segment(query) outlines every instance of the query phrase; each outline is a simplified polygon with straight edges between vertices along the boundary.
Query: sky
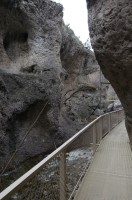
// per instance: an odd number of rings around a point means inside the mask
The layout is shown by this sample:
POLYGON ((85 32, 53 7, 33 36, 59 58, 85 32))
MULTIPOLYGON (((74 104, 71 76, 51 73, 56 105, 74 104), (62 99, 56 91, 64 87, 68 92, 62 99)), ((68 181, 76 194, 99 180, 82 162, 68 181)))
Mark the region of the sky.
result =
POLYGON ((66 25, 69 24, 71 29, 74 31, 75 35, 79 37, 82 42, 85 43, 89 37, 88 26, 88 17, 86 4, 86 0, 51 0, 62 4, 64 8, 64 21, 66 25))

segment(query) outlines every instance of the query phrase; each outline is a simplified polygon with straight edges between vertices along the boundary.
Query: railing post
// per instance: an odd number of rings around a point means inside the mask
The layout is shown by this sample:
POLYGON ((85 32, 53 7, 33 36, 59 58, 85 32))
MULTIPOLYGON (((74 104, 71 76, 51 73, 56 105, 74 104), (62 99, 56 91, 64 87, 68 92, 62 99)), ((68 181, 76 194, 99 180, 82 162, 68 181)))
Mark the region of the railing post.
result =
POLYGON ((118 123, 118 112, 116 112, 116 127, 118 123))
POLYGON ((99 123, 100 125, 100 143, 103 137, 103 118, 102 116, 99 122, 101 123, 99 123))
POLYGON ((120 111, 118 111, 118 125, 120 122, 120 111))
POLYGON ((66 153, 64 152, 62 152, 60 156, 60 200, 66 200, 66 153))
POLYGON ((120 118, 120 123, 122 121, 122 117, 121 114, 122 116, 122 111, 120 109, 120 116, 119 114, 120 118))
POLYGON ((122 122, 125 118, 125 115, 124 110, 121 110, 121 120, 122 122))
POLYGON ((122 122, 125 118, 125 114, 124 109, 121 114, 122 120, 122 122))
POLYGON ((96 148, 96 128, 94 123, 93 128, 93 154, 95 154, 96 148))
POLYGON ((103 131, 104 125, 104 115, 102 118, 102 138, 103 140, 104 132, 103 134, 104 129, 103 131))
POLYGON ((121 113, 122 122, 125 118, 125 114, 123 110, 121 113))
POLYGON ((108 115, 108 119, 109 129, 109 133, 111 130, 111 113, 109 113, 108 115))
POLYGON ((119 124, 119 112, 121 111, 117 111, 117 121, 118 123, 116 124, 119 124))

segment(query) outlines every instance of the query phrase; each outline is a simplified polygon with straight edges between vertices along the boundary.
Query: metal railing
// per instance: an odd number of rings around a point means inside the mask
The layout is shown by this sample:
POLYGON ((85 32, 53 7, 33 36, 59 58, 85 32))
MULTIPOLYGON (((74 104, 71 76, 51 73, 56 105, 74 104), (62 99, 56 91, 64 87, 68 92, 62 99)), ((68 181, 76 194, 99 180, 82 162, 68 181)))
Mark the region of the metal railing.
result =
POLYGON ((111 130, 113 128, 121 122, 124 118, 124 114, 123 110, 120 110, 105 114, 99 117, 85 127, 77 133, 52 153, 40 162, 30 170, 13 183, 8 187, 0 193, 0 200, 11 199, 17 199, 36 200, 40 199, 47 200, 65 200, 69 199, 70 200, 74 198, 75 193, 78 188, 81 181, 90 163, 92 157, 96 151, 97 148, 101 141, 111 130))

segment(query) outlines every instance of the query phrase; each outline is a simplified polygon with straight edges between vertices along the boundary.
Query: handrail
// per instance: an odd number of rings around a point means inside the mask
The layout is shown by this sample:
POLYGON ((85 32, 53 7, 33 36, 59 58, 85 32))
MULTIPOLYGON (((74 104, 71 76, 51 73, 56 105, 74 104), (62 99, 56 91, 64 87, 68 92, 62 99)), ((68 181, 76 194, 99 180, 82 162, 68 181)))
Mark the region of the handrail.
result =
MULTIPOLYGON (((98 123, 102 126, 99 127, 101 128, 100 131, 101 136, 100 141, 103 137, 103 134, 101 133, 103 129, 103 119, 106 117, 108 117, 107 121, 109 125, 109 128, 107 132, 108 132, 114 127, 111 127, 111 115, 118 114, 117 118, 117 124, 124 118, 122 112, 124 111, 120 110, 117 110, 119 111, 114 111, 110 113, 106 113, 106 114, 100 116, 82 129, 67 141, 58 148, 53 152, 36 165, 26 173, 17 180, 4 190, 0 193, 0 200, 4 200, 9 198, 10 197, 15 193, 23 186, 32 178, 36 175, 43 170, 44 166, 46 166, 52 160, 57 156, 65 152, 68 147, 75 141, 85 132, 92 127, 94 127, 93 130, 93 152, 97 151, 96 150, 97 141, 96 136, 97 133, 94 125, 98 123), (119 112, 121 116, 121 120, 119 120, 119 112)), ((62 198, 65 200, 66 198, 67 197, 62 198)), ((105 132, 104 136, 106 134, 105 132)), ((63 159, 65 159, 64 156, 63 159)), ((60 157, 61 159, 61 156, 60 157)))

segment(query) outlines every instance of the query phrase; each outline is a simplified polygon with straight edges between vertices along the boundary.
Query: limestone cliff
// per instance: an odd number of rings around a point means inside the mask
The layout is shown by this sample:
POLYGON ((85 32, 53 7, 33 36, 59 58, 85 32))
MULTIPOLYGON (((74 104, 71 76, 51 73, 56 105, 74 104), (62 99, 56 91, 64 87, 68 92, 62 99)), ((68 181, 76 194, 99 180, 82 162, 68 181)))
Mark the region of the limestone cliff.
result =
POLYGON ((89 22, 90 34, 93 47, 95 51, 96 57, 100 65, 105 76, 111 83, 121 101, 125 111, 126 117, 126 125, 131 143, 132 143, 132 83, 132 41, 132 1, 128 0, 104 0, 106 1, 101 0, 97 1, 98 0, 87 0, 88 6, 89 18, 89 22))
MULTIPOLYGON (((48 103, 37 123, 32 130, 26 139, 22 148, 20 149, 15 158, 15 163, 25 160, 36 155, 48 152, 54 149, 72 135, 89 121, 88 116, 93 113, 99 103, 99 67, 93 53, 85 48, 74 34, 63 22, 63 9, 61 5, 47 0, 25 0, 21 1, 10 0, 0 1, 0 162, 2 166, 18 146, 22 138, 46 103, 48 103)), ((106 94, 106 88, 104 88, 104 97, 106 94)))
POLYGON ((62 23, 62 6, 47 0, 41 1, 7 1, 0 1, 0 78, 0 132, 0 153, 1 157, 0 161, 1 165, 12 153, 17 147, 25 133, 29 128, 44 105, 48 100, 48 104, 37 124, 33 129, 23 147, 17 154, 16 159, 23 160, 54 148, 54 140, 57 134, 58 144, 60 139, 58 128, 59 126, 59 118, 61 95, 61 82, 60 73, 63 72, 60 59, 60 49, 62 38, 60 30, 62 23))
MULTIPOLYGON (((72 30, 66 26, 62 26, 62 43, 60 52, 60 56, 62 64, 64 70, 62 78, 63 84, 64 86, 62 94, 61 109, 61 123, 64 128, 66 128, 66 135, 74 131, 74 133, 89 122, 89 117, 91 114, 95 114, 95 110, 100 107, 100 69, 93 52, 85 48, 79 40, 74 34, 72 30)), ((106 93, 107 89, 106 86, 102 88, 105 90, 102 93, 102 102, 104 97, 106 100, 106 93)))

